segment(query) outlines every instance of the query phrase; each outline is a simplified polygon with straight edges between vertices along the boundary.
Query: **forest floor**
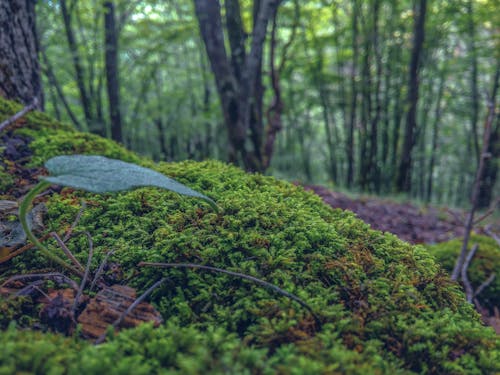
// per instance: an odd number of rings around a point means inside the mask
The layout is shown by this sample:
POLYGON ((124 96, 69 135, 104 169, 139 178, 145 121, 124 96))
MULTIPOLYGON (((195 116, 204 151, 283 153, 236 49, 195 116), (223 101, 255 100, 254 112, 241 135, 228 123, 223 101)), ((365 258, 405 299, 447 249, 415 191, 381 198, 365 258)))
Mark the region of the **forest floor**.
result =
POLYGON ((442 208, 427 206, 419 206, 409 203, 397 203, 388 199, 371 197, 364 197, 352 198, 342 193, 331 191, 322 186, 312 185, 305 185, 304 189, 314 191, 328 204, 334 208, 339 208, 352 211, 361 219, 371 225, 373 229, 391 233, 412 244, 432 244, 449 240, 453 238, 463 236, 464 232, 465 212, 448 208, 442 208))

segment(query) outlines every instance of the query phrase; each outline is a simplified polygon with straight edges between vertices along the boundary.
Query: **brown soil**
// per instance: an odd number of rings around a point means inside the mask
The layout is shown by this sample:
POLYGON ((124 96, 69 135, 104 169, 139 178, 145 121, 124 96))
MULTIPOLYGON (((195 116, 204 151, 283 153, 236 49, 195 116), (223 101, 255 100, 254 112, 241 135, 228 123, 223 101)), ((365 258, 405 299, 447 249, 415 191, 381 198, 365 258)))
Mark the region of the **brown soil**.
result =
POLYGON ((353 199, 342 193, 333 192, 322 186, 308 185, 306 189, 311 190, 323 198, 326 203, 333 207, 352 211, 361 219, 371 225, 374 229, 395 234, 400 238, 413 244, 424 243, 431 244, 446 241, 455 237, 462 236, 464 232, 463 224, 465 220, 464 214, 458 211, 443 208, 427 207, 418 207, 409 203, 397 203, 379 198, 364 198, 353 199))

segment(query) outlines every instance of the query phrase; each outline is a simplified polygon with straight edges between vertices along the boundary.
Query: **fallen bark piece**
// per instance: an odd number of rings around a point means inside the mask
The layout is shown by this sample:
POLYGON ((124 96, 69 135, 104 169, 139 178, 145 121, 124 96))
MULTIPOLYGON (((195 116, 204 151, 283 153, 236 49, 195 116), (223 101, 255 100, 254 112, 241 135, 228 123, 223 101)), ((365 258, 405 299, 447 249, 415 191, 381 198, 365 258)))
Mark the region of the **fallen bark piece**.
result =
MULTIPOLYGON (((82 333, 85 338, 94 339, 99 337, 106 332, 107 327, 115 322, 123 313, 137 298, 135 289, 127 286, 118 285, 114 285, 103 289, 93 298, 90 301, 78 318, 78 323, 82 324, 82 333)), ((118 330, 125 328, 131 328, 145 322, 153 322, 155 327, 159 326, 163 322, 160 314, 151 304, 142 302, 124 318, 118 326, 118 330)))

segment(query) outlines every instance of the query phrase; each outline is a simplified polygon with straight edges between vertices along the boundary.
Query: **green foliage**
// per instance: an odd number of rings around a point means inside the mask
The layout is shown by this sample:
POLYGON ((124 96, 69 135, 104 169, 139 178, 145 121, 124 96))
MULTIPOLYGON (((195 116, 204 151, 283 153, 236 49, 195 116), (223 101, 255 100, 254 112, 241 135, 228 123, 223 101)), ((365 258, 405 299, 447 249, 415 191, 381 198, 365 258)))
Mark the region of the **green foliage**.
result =
MULTIPOLYGON (((5 167, 0 164, 0 200, 1 198, 3 193, 5 193, 12 187, 14 182, 14 178, 7 172, 5 167)), ((0 153, 1 155, 1 151, 0 149, 0 153)))
MULTIPOLYGON (((472 261, 468 270, 468 277, 475 291, 493 272, 497 275, 491 284, 485 289, 481 293, 478 298, 482 306, 492 309, 499 306, 500 296, 500 279, 499 275, 500 267, 500 248, 496 242, 488 236, 475 234, 470 237, 469 244, 469 250, 474 244, 478 244, 479 247, 472 261)), ((462 239, 459 238, 427 247, 429 250, 443 266, 448 272, 452 271, 456 260, 461 250, 462 244, 462 239)))
MULTIPOLYGON (((464 298, 463 294, 424 247, 412 247, 393 236, 374 231, 351 213, 332 209, 317 196, 291 184, 257 174, 248 174, 235 167, 214 161, 153 164, 140 158, 139 164, 145 165, 215 199, 222 210, 221 215, 196 206, 172 192, 149 188, 143 188, 111 195, 99 195, 66 189, 47 198, 46 231, 64 231, 74 220, 83 198, 87 206, 74 232, 87 231, 93 236, 95 254, 92 267, 96 267, 109 250, 115 251, 111 260, 119 265, 122 273, 119 281, 144 291, 161 277, 168 276, 167 282, 153 292, 150 299, 168 323, 156 330, 148 326, 122 332, 105 344, 95 347, 78 340, 69 340, 53 335, 19 331, 12 328, 0 336, 0 362, 6 371, 40 372, 121 373, 134 368, 139 373, 291 373, 337 373, 360 374, 393 373, 442 373, 465 374, 500 372, 500 343, 493 330, 482 326, 478 316, 464 298), (199 263, 244 273, 270 282, 296 295, 310 305, 324 323, 317 326, 310 313, 295 302, 244 280, 198 270, 137 268, 139 261, 199 263)), ((47 259, 26 253, 15 258, 4 274, 52 266, 47 259)), ((56 144, 67 154, 67 143, 58 143, 58 132, 49 137, 42 136, 30 145, 38 156, 57 153, 56 144)), ((88 245, 85 237, 73 236, 66 246, 83 262, 87 258, 88 245)), ((54 244, 48 243, 50 251, 59 251, 54 244)), ((80 133, 73 133, 78 142, 80 133)), ((62 129, 61 137, 69 134, 62 129)))
MULTIPOLYGON (((26 374, 42 373, 89 374, 129 374, 131 369, 137 374, 159 373, 164 374, 264 374, 345 373, 357 375, 384 373, 404 374, 410 372, 398 368, 380 357, 349 351, 342 344, 340 339, 324 338, 322 344, 326 350, 322 355, 303 355, 292 345, 284 345, 272 354, 266 348, 258 348, 242 341, 234 334, 219 327, 209 326, 202 330, 193 327, 182 327, 174 321, 169 321, 162 327, 155 329, 148 324, 120 333, 109 341, 97 347, 82 341, 64 338, 56 335, 17 330, 12 326, 0 336, 1 349, 0 354, 0 373, 5 374, 22 372, 26 374)), ((379 343, 374 342, 370 344, 371 352, 375 352, 379 343)))

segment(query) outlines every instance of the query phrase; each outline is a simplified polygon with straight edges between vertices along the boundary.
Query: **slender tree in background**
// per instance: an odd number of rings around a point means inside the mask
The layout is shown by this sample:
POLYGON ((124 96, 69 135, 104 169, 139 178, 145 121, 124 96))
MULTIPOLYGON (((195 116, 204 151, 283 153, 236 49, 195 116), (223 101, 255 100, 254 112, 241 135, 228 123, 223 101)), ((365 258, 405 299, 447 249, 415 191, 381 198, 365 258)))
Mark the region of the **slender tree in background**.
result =
POLYGON ((120 89, 118 73, 119 72, 118 51, 118 40, 115 16, 115 6, 113 1, 106 1, 104 4, 104 24, 105 46, 105 65, 107 84, 109 114, 111 126, 111 138, 118 142, 122 142, 122 126, 120 104, 120 89))
POLYGON ((82 105, 85 119, 88 129, 94 132, 101 133, 95 129, 93 115, 91 105, 91 99, 89 95, 89 91, 85 82, 84 69, 81 61, 80 54, 78 50, 78 46, 73 28, 72 15, 71 10, 68 8, 66 0, 60 0, 60 7, 63 20, 66 37, 72 60, 75 73, 75 78, 79 93, 81 105, 82 105))
MULTIPOLYGON (((484 161, 484 170, 481 183, 479 188, 478 201, 478 208, 481 209, 489 207, 492 201, 494 194, 494 188, 497 180, 498 168, 498 161, 500 157, 500 113, 497 109, 496 116, 492 121, 491 135, 488 142, 487 150, 488 154, 484 161)), ((494 107, 499 84, 500 70, 500 61, 498 61, 495 76, 493 79, 493 88, 489 105, 494 107)))
MULTIPOLYGON (((225 0, 226 30, 231 51, 228 57, 225 46, 223 24, 221 17, 221 7, 219 1, 194 0, 196 15, 198 20, 200 31, 214 75, 229 139, 229 160, 234 163, 243 164, 246 169, 252 171, 264 171, 269 163, 269 155, 263 155, 263 147, 266 143, 262 110, 262 104, 264 92, 262 86, 262 65, 264 45, 266 39, 268 23, 275 14, 280 0, 254 0, 252 39, 250 45, 250 50, 246 52, 245 43, 247 35, 242 20, 239 0, 225 0)), ((267 143, 266 150, 272 150, 271 144, 267 143)))
POLYGON ((37 98, 37 108, 43 109, 43 96, 38 58, 38 48, 35 17, 35 0, 2 0, 0 4, 0 95, 10 99, 14 99, 26 104, 30 104, 37 98))
POLYGON ((412 151, 416 143, 415 134, 417 126, 417 109, 419 94, 419 74, 421 62, 422 49, 424 43, 426 10, 427 0, 415 0, 414 9, 414 24, 413 43, 409 73, 408 95, 407 102, 408 106, 403 144, 396 183, 396 189, 400 192, 409 192, 411 187, 412 151))

